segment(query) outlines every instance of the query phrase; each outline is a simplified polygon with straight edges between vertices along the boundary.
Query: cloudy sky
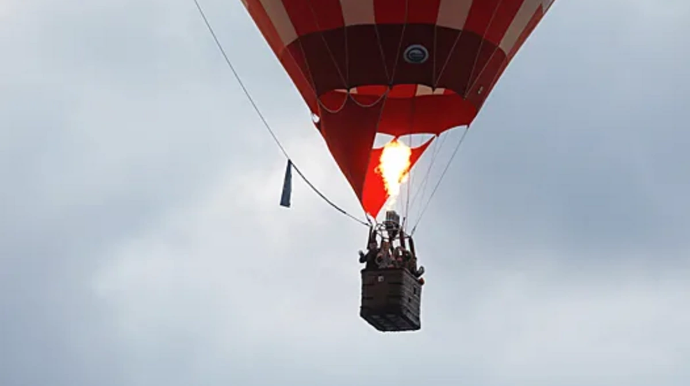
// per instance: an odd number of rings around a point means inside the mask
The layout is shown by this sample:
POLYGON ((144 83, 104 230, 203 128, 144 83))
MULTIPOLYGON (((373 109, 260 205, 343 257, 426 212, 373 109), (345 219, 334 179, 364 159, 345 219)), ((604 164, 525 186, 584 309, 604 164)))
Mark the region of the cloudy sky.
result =
MULTIPOLYGON (((285 162, 222 60, 191 0, 6 1, 0 8, 0 385, 102 386, 197 385, 474 385, 478 386, 687 385, 690 381, 690 279, 690 202, 690 135, 687 131, 690 53, 684 37, 690 32, 690 4, 684 0, 666 0, 662 6, 651 0, 560 0, 516 58, 483 109, 417 232, 417 244, 427 272, 421 333, 381 335, 360 320, 357 249, 362 248, 366 229, 335 212, 296 179, 292 210, 277 206, 285 162)), ((355 199, 310 122, 307 109, 239 1, 205 0, 203 5, 244 81, 298 165, 328 195, 351 212, 360 213, 355 199)))

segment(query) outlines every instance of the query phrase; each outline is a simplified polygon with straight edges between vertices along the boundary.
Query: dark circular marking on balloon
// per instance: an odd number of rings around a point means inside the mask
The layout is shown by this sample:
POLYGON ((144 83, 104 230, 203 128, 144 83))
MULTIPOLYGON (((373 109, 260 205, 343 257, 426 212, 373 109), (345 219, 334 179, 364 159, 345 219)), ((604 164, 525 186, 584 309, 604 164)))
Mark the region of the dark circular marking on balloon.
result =
POLYGON ((423 45, 417 44, 409 45, 404 52, 403 56, 405 61, 411 64, 421 64, 427 61, 429 57, 429 53, 427 49, 423 45))

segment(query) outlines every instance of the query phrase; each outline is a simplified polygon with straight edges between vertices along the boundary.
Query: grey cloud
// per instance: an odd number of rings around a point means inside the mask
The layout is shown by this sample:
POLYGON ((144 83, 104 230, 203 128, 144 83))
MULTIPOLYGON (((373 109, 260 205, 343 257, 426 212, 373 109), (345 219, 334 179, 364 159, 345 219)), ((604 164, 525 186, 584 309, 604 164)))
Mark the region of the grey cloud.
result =
MULTIPOLYGON (((0 125, 3 183, 0 192, 0 384, 6 385, 237 384, 449 384, 506 385, 687 384, 690 342, 682 334, 687 323, 688 226, 687 135, 682 129, 688 117, 684 99, 688 53, 665 37, 686 33, 686 2, 667 2, 664 8, 651 8, 648 2, 559 2, 508 70, 477 121, 461 153, 420 226, 418 242, 428 272, 422 333, 380 336, 357 318, 359 295, 356 255, 365 231, 319 201, 302 183, 296 182, 293 210, 276 207, 284 162, 222 62, 191 3, 111 1, 97 4, 37 2, 9 8, 15 13, 1 25, 3 50, 0 125)), ((305 106, 238 2, 207 1, 203 3, 248 87, 302 169, 330 196, 356 214, 357 204, 310 122, 305 106)))

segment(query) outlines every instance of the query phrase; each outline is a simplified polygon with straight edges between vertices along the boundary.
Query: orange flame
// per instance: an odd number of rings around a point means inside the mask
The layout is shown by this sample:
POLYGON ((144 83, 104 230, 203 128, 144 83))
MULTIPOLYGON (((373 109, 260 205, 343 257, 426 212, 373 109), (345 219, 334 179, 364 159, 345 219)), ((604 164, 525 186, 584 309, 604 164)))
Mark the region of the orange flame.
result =
POLYGON ((386 190, 390 198, 388 209, 393 206, 400 192, 400 187, 407 179, 411 163, 411 159, 412 150, 403 143, 394 140, 385 145, 380 158, 380 163, 376 170, 382 177, 385 185, 386 190))

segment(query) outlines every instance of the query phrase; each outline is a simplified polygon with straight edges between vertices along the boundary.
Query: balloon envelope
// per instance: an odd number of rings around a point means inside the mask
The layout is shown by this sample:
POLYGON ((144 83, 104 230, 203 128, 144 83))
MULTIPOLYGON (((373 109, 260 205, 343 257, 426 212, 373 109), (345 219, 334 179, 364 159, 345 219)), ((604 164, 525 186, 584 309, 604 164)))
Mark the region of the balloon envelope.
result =
MULTIPOLYGON (((439 135, 450 128, 471 124, 507 66, 551 6, 551 0, 242 0, 251 16, 313 113, 319 117, 317 126, 335 160, 367 213, 376 217, 388 198, 381 176, 374 172, 379 162, 380 149, 372 148, 377 132, 397 136, 426 133, 439 135)), ((417 161, 432 140, 412 150, 412 166, 417 161)))

